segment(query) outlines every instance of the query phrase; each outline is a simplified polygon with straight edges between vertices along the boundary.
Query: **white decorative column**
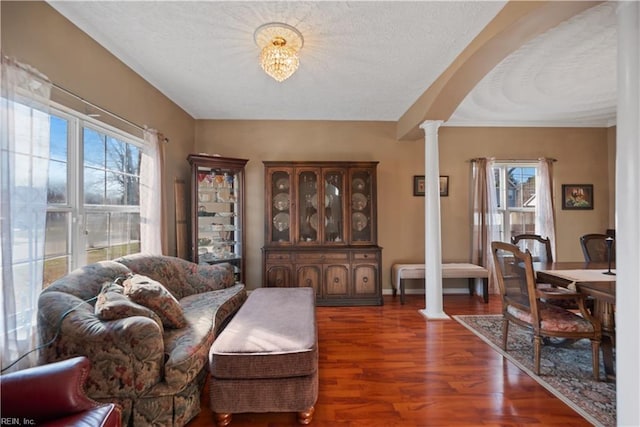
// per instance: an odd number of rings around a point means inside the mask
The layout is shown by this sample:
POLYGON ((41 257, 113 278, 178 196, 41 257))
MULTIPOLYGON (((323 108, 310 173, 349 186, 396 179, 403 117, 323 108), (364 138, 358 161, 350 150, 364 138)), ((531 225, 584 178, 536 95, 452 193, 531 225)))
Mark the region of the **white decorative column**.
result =
POLYGON ((440 208, 438 130, 443 121, 427 121, 422 123, 419 127, 425 131, 425 309, 420 311, 427 319, 446 319, 450 318, 443 312, 442 280, 441 227, 440 208))
POLYGON ((617 76, 617 97, 616 184, 616 267, 617 273, 616 294, 616 350, 617 424, 621 426, 640 426, 640 406, 637 401, 640 394, 640 341, 638 332, 640 328, 640 282, 640 223, 638 216, 640 209, 640 12, 640 3, 633 1, 617 2, 618 41, 617 76))

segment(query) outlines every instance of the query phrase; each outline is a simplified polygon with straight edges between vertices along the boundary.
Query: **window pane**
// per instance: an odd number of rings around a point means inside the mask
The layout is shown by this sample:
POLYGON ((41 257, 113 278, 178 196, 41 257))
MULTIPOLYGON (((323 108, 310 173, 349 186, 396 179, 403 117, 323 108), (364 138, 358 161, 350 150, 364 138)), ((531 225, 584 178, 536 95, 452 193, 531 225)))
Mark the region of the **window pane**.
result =
POLYGON ((108 213, 87 213, 85 217, 85 232, 87 237, 86 242, 86 248, 91 249, 96 248, 100 249, 108 246, 109 222, 109 217, 108 213))
POLYGON ((139 206, 140 202, 140 194, 139 177, 127 176, 126 179, 126 199, 125 204, 131 206, 139 206))
POLYGON ((49 204, 67 204, 67 163, 65 162, 54 160, 49 160, 48 195, 47 200, 49 204))
POLYGON ((88 167, 84 167, 84 200, 85 204, 100 205, 104 203, 105 195, 105 188, 106 184, 105 179, 105 171, 88 167))
POLYGON ((50 143, 50 158, 53 159, 66 162, 68 155, 67 141, 68 139, 68 121, 56 116, 51 116, 50 143))
POLYGON ((85 166, 89 165, 97 167, 105 167, 105 145, 104 136, 91 129, 83 128, 84 150, 84 160, 85 166))
POLYGON ((31 108, 25 105, 18 103, 13 103, 16 138, 16 142, 14 148, 16 153, 31 154, 31 144, 30 142, 32 133, 31 118, 31 108))
POLYGON ((512 237, 519 234, 535 234, 535 212, 515 212, 511 211, 509 214, 510 228, 510 235, 506 236, 508 241, 512 237))
POLYGON ((126 171, 127 157, 128 154, 126 148, 126 144, 111 137, 106 137, 107 145, 107 160, 106 167, 111 170, 118 171, 126 171))
POLYGON ((501 168, 493 168, 494 179, 495 189, 495 193, 497 205, 498 208, 504 208, 501 193, 501 168))
POLYGON ((69 235, 70 213, 66 212, 48 212, 47 215, 45 245, 45 257, 50 257, 69 254, 69 250, 68 239, 69 235))
POLYGON ((126 177, 120 173, 107 172, 106 199, 106 204, 111 205, 124 205, 125 195, 125 183, 126 177))
POLYGON ((140 166, 141 150, 136 146, 128 143, 128 166, 126 172, 136 175, 140 175, 140 166))
POLYGON ((56 280, 64 276, 69 273, 70 256, 60 256, 62 257, 57 257, 45 259, 44 272, 43 285, 43 289, 47 287, 51 284, 56 280))
POLYGON ((110 248, 109 259, 114 259, 118 257, 133 253, 139 252, 139 214, 129 213, 114 213, 111 217, 111 244, 110 248))
POLYGON ((47 212, 47 224, 45 240, 45 260, 44 267, 43 288, 47 287, 56 280, 68 274, 71 260, 71 249, 69 245, 69 229, 71 213, 67 212, 47 212))
POLYGON ((512 167, 507 170, 507 198, 509 207, 522 207, 529 203, 535 195, 535 168, 525 167, 512 167))
POLYGON ((125 255, 139 252, 140 248, 139 213, 114 213, 92 213, 87 215, 87 262, 94 262, 112 259, 125 255))

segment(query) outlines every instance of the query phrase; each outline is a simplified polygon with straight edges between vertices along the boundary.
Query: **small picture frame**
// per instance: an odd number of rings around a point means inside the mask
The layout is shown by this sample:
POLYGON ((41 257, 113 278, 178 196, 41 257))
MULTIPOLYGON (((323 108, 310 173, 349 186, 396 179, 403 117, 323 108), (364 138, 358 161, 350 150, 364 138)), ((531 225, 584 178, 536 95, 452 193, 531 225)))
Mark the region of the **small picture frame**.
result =
MULTIPOLYGON (((413 183, 413 196, 425 196, 425 176, 419 176, 415 175, 413 183)), ((440 196, 445 197, 449 195, 449 176, 439 176, 439 182, 440 196)))
POLYGON ((440 176, 439 179, 439 184, 440 196, 443 197, 447 197, 449 194, 449 176, 440 176))
POLYGON ((562 184, 562 210, 594 210, 594 203, 593 184, 562 184))
POLYGON ((413 195, 416 196, 425 196, 425 177, 423 176, 414 176, 413 179, 413 195))

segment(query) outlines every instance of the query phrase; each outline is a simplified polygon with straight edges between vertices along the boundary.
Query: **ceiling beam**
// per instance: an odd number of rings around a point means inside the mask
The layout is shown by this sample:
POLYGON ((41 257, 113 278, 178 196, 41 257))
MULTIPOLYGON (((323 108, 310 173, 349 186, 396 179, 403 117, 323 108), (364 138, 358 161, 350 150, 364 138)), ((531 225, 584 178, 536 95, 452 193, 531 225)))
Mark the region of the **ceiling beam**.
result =
POLYGON ((557 26, 567 19, 603 2, 601 1, 517 1, 513 0, 508 2, 496 16, 403 115, 397 122, 396 136, 398 140, 416 140, 425 137, 418 126, 426 120, 448 120, 458 106, 484 76, 509 55, 531 39, 557 26))

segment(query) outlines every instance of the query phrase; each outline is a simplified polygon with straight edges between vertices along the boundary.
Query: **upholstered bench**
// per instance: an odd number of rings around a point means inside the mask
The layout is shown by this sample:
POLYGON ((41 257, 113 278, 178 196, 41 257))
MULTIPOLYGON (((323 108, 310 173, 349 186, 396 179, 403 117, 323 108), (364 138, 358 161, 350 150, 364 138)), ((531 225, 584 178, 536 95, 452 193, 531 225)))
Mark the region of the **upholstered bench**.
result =
MULTIPOLYGON (((488 303, 488 281, 489 273, 486 268, 474 264, 466 263, 442 263, 442 279, 461 278, 468 278, 469 293, 472 295, 474 291, 476 278, 481 278, 483 281, 483 298, 485 303, 488 303)), ((404 304, 404 298, 405 292, 403 279, 425 279, 425 268, 424 264, 393 264, 391 270, 391 283, 393 287, 394 297, 399 289, 400 293, 401 304, 404 304)))
POLYGON ((219 426, 229 425, 232 413, 287 412, 296 412, 299 424, 307 424, 311 422, 318 393, 318 352, 314 292, 311 287, 297 288, 260 288, 253 291, 234 317, 216 339, 210 350, 210 391, 211 407, 219 426))

